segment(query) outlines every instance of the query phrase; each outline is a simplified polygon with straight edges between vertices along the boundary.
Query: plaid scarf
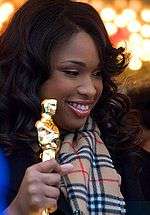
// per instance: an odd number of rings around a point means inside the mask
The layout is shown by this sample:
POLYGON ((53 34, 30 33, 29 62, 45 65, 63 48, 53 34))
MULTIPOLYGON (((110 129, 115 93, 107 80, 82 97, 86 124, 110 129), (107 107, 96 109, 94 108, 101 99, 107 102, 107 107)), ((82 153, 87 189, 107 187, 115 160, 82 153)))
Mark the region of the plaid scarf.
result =
POLYGON ((59 157, 59 161, 61 164, 70 163, 74 164, 74 171, 68 175, 63 177, 62 180, 61 189, 65 195, 69 200, 74 214, 95 215, 104 215, 125 214, 125 205, 122 194, 120 192, 120 177, 115 170, 109 153, 105 146, 100 137, 100 132, 98 128, 91 118, 89 118, 86 123, 84 127, 76 133, 68 133, 64 138, 60 152, 59 157))

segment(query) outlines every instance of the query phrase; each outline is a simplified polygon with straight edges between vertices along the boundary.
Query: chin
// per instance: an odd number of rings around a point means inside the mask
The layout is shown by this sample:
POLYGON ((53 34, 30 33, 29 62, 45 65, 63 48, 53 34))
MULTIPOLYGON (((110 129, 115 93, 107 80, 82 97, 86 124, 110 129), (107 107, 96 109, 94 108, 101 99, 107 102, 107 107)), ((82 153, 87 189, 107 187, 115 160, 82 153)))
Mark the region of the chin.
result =
POLYGON ((67 117, 62 118, 58 117, 55 119, 55 122, 59 129, 64 129, 70 131, 74 131, 83 127, 87 119, 87 118, 82 119, 78 119, 67 116, 69 117, 65 118, 67 117))
POLYGON ((73 123, 68 124, 70 125, 65 126, 65 128, 63 128, 69 131, 74 131, 82 128, 84 125, 86 121, 85 119, 84 121, 76 123, 75 122, 73 123))

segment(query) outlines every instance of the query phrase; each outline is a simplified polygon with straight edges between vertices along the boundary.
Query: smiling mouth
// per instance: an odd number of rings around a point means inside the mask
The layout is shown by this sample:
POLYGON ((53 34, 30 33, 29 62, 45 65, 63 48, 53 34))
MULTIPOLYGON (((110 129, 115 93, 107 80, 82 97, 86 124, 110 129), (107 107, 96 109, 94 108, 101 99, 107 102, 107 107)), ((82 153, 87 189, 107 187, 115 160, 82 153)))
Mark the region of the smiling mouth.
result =
POLYGON ((89 116, 91 109, 91 105, 85 105, 80 103, 72 102, 68 102, 68 105, 72 112, 78 116, 80 118, 84 118, 89 116))

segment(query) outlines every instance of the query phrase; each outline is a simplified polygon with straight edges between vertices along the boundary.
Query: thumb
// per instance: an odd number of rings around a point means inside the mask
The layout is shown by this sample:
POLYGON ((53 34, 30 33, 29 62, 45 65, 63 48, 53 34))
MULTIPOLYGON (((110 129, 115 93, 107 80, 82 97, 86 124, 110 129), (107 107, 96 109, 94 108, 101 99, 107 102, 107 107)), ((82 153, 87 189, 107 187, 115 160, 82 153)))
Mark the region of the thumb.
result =
POLYGON ((74 166, 70 163, 66 164, 64 164, 60 166, 61 168, 61 174, 62 176, 70 173, 73 172, 74 168, 74 166))
POLYGON ((34 165, 36 170, 42 173, 49 173, 54 171, 58 173, 62 172, 61 171, 61 167, 55 159, 52 159, 42 162, 39 163, 34 165))

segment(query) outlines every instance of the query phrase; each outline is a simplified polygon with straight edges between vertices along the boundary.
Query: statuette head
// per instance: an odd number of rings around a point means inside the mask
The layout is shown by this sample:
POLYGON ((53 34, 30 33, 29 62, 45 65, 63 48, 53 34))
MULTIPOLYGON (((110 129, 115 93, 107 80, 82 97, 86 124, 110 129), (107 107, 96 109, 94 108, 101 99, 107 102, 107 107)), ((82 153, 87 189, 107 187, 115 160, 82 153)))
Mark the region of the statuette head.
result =
POLYGON ((55 99, 45 99, 41 104, 43 109, 43 113, 49 114, 50 115, 54 115, 56 111, 57 105, 57 100, 55 99))

